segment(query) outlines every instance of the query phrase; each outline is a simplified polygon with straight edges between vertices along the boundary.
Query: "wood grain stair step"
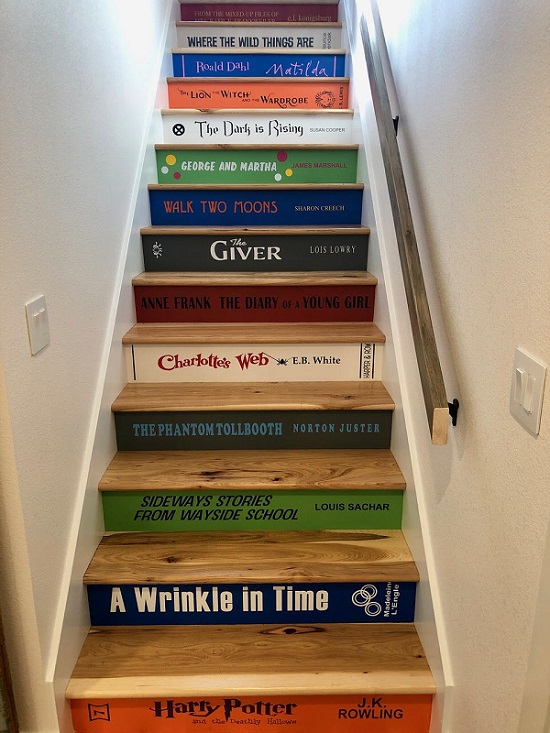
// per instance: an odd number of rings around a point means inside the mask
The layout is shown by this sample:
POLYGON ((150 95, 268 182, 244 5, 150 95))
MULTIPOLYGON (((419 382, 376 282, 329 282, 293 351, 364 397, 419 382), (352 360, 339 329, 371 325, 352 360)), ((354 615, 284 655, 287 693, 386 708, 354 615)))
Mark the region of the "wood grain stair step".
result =
POLYGON ((232 491, 275 490, 279 491, 298 490, 397 490, 405 488, 405 480, 391 452, 387 450, 267 450, 263 451, 189 451, 184 454, 178 451, 117 452, 99 483, 99 490, 103 492, 120 491, 144 491, 227 490, 232 491))
POLYGON ((245 228, 241 227, 222 227, 164 226, 147 226, 140 229, 141 235, 198 235, 231 236, 251 234, 266 236, 281 237, 287 235, 322 236, 355 235, 366 235, 370 233, 370 228, 350 226, 330 227, 292 226, 270 227, 250 226, 245 228))
MULTIPOLYGON (((276 110, 276 115, 291 119, 302 115, 322 118, 331 115, 342 118, 347 117, 353 117, 355 111, 351 108, 335 109, 280 109, 276 110)), ((211 109, 183 109, 165 108, 161 109, 161 116, 168 118, 183 115, 194 117, 199 111, 201 115, 206 115, 215 116, 220 113, 224 115, 239 115, 243 114, 243 109, 227 107, 229 108, 211 109)), ((274 111, 270 109, 257 108, 245 109, 245 114, 252 117, 269 115, 273 117, 274 111)))
POLYGON ((244 323, 223 324, 209 323, 202 324, 184 323, 138 323, 123 336, 122 343, 127 344, 263 344, 273 343, 297 344, 320 343, 385 343, 385 336, 374 323, 310 323, 306 324, 286 323, 244 323))
MULTIPOLYGON (((177 151, 196 150, 200 151, 207 150, 236 150, 249 151, 253 150, 272 151, 279 151, 282 146, 275 144, 182 144, 175 143, 170 144, 163 143, 154 145, 155 151, 177 151)), ((329 150, 358 151, 359 147, 357 144, 327 144, 320 143, 316 144, 292 144, 284 146, 285 151, 318 150, 329 150)))
POLYGON ((312 184, 200 184, 148 184, 149 191, 177 191, 188 192, 204 190, 243 191, 257 191, 261 190, 268 191, 314 191, 312 192, 330 190, 335 191, 339 190, 341 191, 364 190, 364 184, 358 183, 312 184))
POLYGON ((85 585, 166 584, 223 584, 315 583, 418 582, 419 575, 401 530, 369 531, 348 530, 332 531, 287 531, 247 532, 125 533, 106 535, 99 545, 84 576, 85 585))
POLYGON ((183 384, 137 383, 128 384, 111 405, 114 412, 175 412, 183 410, 219 411, 240 410, 343 410, 347 411, 360 410, 392 411, 396 405, 381 382, 373 381, 353 382, 279 383, 225 383, 221 384, 187 383, 183 384))
POLYGON ((319 28, 323 29, 338 28, 343 27, 341 22, 287 22, 277 21, 273 22, 265 21, 267 22, 239 21, 176 21, 176 27, 181 27, 193 29, 198 28, 206 28, 223 27, 249 29, 290 28, 296 27, 303 28, 319 28))
POLYGON ((226 695, 327 694, 435 694, 435 684, 414 626, 409 624, 369 625, 332 624, 308 626, 219 626, 205 627, 92 629, 85 642, 66 691, 66 698, 77 699, 226 695))
POLYGON ((361 285, 377 285, 377 278, 367 272, 352 271, 352 272, 337 271, 333 272, 251 272, 247 273, 177 272, 143 272, 132 279, 133 286, 183 286, 187 285, 200 286, 286 286, 290 287, 336 285, 348 286, 361 285))

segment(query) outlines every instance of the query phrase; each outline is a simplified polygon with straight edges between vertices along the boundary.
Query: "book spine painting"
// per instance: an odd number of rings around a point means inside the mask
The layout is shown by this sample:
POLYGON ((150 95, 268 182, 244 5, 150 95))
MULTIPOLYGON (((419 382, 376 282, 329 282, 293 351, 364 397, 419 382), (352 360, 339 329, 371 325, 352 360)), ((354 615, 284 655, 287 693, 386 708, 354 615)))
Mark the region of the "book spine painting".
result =
POLYGON ((211 27, 180 23, 177 27, 177 48, 208 49, 214 51, 228 49, 239 50, 260 49, 281 50, 295 49, 299 50, 310 49, 317 49, 328 50, 341 48, 341 30, 336 23, 333 27, 327 26, 307 26, 297 27, 293 25, 280 25, 274 27, 270 25, 250 25, 246 27, 225 26, 221 25, 211 27))
POLYGON ((200 382, 345 381, 380 379, 382 370, 383 344, 377 343, 350 344, 243 344, 230 346, 226 344, 184 345, 137 344, 126 347, 128 381, 156 383, 163 382, 200 382))
POLYGON ((345 76, 345 56, 343 52, 337 54, 308 52, 309 53, 271 53, 267 51, 254 53, 244 51, 231 53, 220 51, 213 53, 175 50, 172 55, 174 77, 199 78, 230 77, 234 78, 245 77, 261 77, 308 78, 325 79, 345 76))
POLYGON ((195 226, 328 226, 359 226, 361 222, 363 187, 351 185, 347 188, 287 188, 279 187, 271 189, 211 189, 196 190, 183 187, 149 186, 149 192, 152 225, 164 226, 190 225, 195 226))
POLYGON ((122 451, 129 450, 237 450, 321 448, 390 448, 392 412, 387 410, 228 410, 221 412, 204 411, 124 412, 115 412, 115 424, 118 449, 122 451))
POLYGON ((299 184, 312 183, 356 183, 357 148, 300 148, 282 146, 275 148, 214 148, 210 147, 194 148, 170 148, 162 147, 156 150, 158 183, 163 184, 180 183, 205 184, 250 184, 291 183, 299 184))
POLYGON ((345 109, 348 105, 348 79, 260 78, 245 79, 221 78, 188 79, 172 78, 167 79, 169 106, 173 109, 216 109, 223 108, 246 109, 345 109))
POLYGON ((355 529, 401 529, 403 490, 315 490, 253 491, 240 490, 154 491, 103 491, 102 497, 106 531, 121 532, 132 531, 176 532, 187 531, 249 530, 256 531, 290 529, 294 530, 355 529))
POLYGON ((248 285, 244 286, 214 285, 197 286, 183 285, 136 285, 134 289, 137 322, 193 322, 197 323, 214 322, 224 323, 235 322, 369 322, 373 321, 375 284, 355 285, 259 286, 248 285))
POLYGON ((270 695, 259 694, 253 697, 236 696, 228 689, 227 696, 189 697, 175 695, 126 699, 119 697, 71 700, 71 705, 74 728, 79 733, 127 733, 131 731, 144 731, 157 733, 192 733, 199 722, 202 733, 215 733, 220 729, 229 733, 252 729, 258 733, 270 733, 276 728, 289 727, 296 733, 359 733, 364 730, 370 733, 426 733, 430 724, 432 701, 431 695, 374 695, 370 694, 309 696, 291 695, 270 695))
POLYGON ((164 142, 168 143, 191 144, 264 144, 268 143, 281 145, 301 143, 310 144, 348 144, 352 142, 352 114, 345 111, 335 110, 325 112, 322 116, 305 110, 301 112, 297 111, 255 110, 252 116, 243 111, 232 111, 230 115, 222 110, 209 111, 183 110, 173 110, 163 115, 164 142))
POLYGON ((203 584, 87 585, 91 626, 234 624, 359 623, 404 623, 413 622, 416 586, 415 582, 369 582, 368 577, 362 583, 319 583, 203 584))
POLYGON ((216 231, 206 234, 195 234, 175 233, 166 230, 151 234, 142 234, 142 246, 146 271, 164 272, 168 271, 205 272, 265 272, 366 270, 368 241, 368 233, 348 234, 342 230, 338 233, 318 231, 310 234, 288 233, 277 235, 276 231, 264 235, 244 230, 236 232, 216 231))
POLYGON ((180 17, 181 21, 208 21, 269 22, 290 22, 303 23, 334 22, 338 20, 338 4, 311 3, 293 3, 289 4, 275 3, 232 3, 227 5, 214 3, 181 3, 180 17))

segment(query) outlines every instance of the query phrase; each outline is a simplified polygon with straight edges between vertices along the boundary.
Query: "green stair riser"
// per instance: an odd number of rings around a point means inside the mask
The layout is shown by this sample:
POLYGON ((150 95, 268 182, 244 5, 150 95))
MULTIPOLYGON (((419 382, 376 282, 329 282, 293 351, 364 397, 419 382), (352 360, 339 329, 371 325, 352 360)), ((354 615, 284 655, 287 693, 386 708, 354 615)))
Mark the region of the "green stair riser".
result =
POLYGON ((201 490, 197 491, 114 491, 102 492, 102 499, 106 531, 163 531, 170 532, 212 530, 270 530, 291 529, 295 530, 354 529, 400 529, 401 525, 403 494, 402 490, 340 490, 336 491, 298 490, 272 491, 201 490))
POLYGON ((157 162, 158 182, 162 184, 180 183, 199 184, 220 184, 323 183, 356 183, 357 149, 319 149, 311 148, 295 149, 282 147, 274 149, 207 149, 165 150, 156 150, 157 162))

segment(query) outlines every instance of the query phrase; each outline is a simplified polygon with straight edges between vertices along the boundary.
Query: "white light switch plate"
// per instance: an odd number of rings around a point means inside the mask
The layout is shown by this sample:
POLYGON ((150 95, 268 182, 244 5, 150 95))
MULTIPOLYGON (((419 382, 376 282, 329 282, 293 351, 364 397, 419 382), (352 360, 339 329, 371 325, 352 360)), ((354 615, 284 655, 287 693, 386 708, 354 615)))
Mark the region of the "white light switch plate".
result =
POLYGON ((512 377, 512 382, 510 396, 510 412, 529 432, 535 436, 539 434, 546 375, 546 366, 541 363, 521 349, 516 348, 512 377))
POLYGON ((31 353, 33 355, 37 353, 47 346, 50 342, 50 338, 48 316, 46 302, 44 295, 39 297, 25 304, 25 308, 31 353))

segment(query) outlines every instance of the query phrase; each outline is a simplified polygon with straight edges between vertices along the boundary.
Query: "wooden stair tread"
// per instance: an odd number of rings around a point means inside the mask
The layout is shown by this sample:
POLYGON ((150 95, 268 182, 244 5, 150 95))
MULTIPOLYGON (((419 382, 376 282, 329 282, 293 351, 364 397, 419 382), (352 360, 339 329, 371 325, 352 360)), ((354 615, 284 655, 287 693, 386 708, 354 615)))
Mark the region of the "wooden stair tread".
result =
POLYGON ((342 28, 342 22, 297 22, 269 21, 211 21, 176 21, 176 27, 186 27, 190 28, 205 27, 214 27, 218 26, 231 28, 238 27, 251 29, 251 27, 272 28, 278 27, 285 28, 301 27, 313 29, 314 28, 342 28))
POLYGON ((99 483, 99 491, 133 491, 232 490, 242 491, 259 490, 358 490, 405 489, 405 480, 390 450, 372 449, 359 450, 347 449, 340 450, 320 449, 319 450, 189 451, 139 451, 117 452, 99 483))
POLYGON ((359 382, 323 382, 305 383, 301 382, 269 383, 129 383, 111 405, 114 412, 132 412, 145 411, 156 412, 188 410, 216 411, 221 410, 266 410, 270 409, 287 410, 393 410, 395 406, 383 384, 377 381, 364 380, 359 382))
POLYGON ((144 584, 248 583, 253 584, 290 582, 313 583, 418 582, 419 575, 401 530, 285 530, 281 531, 192 531, 181 533, 149 532, 115 533, 103 537, 84 575, 84 583, 101 585, 144 584))
MULTIPOLYGON (((273 114, 273 110, 264 108, 243 109, 239 108, 195 109, 164 108, 160 110, 162 116, 190 115, 195 115, 199 113, 202 115, 214 115, 217 113, 242 115, 244 110, 249 115, 253 116, 258 115, 273 114)), ((335 115, 353 117, 355 111, 349 107, 344 109, 280 109, 276 110, 277 116, 290 116, 290 117, 303 115, 312 116, 335 115)))
POLYGON ((183 695, 224 695, 327 694, 435 694, 435 684, 414 626, 410 624, 333 624, 309 626, 192 626, 173 628, 138 628, 92 629, 85 642, 66 692, 67 699, 123 698, 183 695))
POLYGON ((366 235, 370 233, 370 228, 353 226, 327 227, 293 226, 269 227, 256 227, 252 226, 242 227, 196 227, 190 226, 186 227, 178 226, 147 226, 140 229, 141 235, 165 235, 169 234, 202 235, 222 235, 249 234, 282 237, 286 235, 366 235))
POLYGON ((301 184, 279 184, 276 183, 272 184, 148 184, 148 190, 182 191, 205 190, 271 190, 329 190, 364 190, 364 184, 351 183, 301 184))
MULTIPOLYGON (((205 48, 199 47, 172 47, 171 53, 179 54, 208 55, 208 56, 229 54, 242 56, 243 54, 258 55, 264 54, 269 56, 274 54, 274 48, 235 48, 231 47, 223 48, 219 47, 215 48, 209 47, 205 48)), ((325 49, 315 48, 311 49, 297 48, 277 48, 276 51, 277 56, 297 56, 299 55, 309 57, 313 55, 331 55, 344 56, 346 53, 345 49, 325 49)), ((176 77, 179 78, 198 78, 196 77, 176 77)), ((311 77, 300 77, 305 80, 311 77)), ((269 79, 274 78, 278 77, 269 77, 269 79)))
MULTIPOLYGON (((267 80, 266 77, 233 77, 229 75, 221 77, 167 77, 167 83, 195 82, 198 81, 202 83, 214 82, 217 83, 230 83, 234 81, 240 82, 244 80, 247 83, 253 83, 260 82, 265 84, 266 81, 284 84, 309 83, 318 84, 320 80, 319 77, 269 77, 267 80)), ((349 83, 350 78, 346 76, 341 77, 331 77, 323 78, 324 83, 349 83)), ((250 110, 246 109, 247 114, 250 110)))
POLYGON ((144 272, 134 277, 131 283, 135 286, 258 286, 266 287, 273 286, 297 287, 302 286, 327 286, 331 285, 346 286, 377 285, 377 278, 366 271, 329 271, 325 272, 313 271, 311 272, 200 272, 144 272))
POLYGON ((123 337, 122 342, 126 344, 191 344, 234 344, 253 343, 257 344, 284 343, 288 344, 325 343, 385 343, 385 336, 375 324, 369 322, 363 323, 265 323, 244 322, 240 323, 202 323, 198 324, 188 323, 139 323, 132 327, 123 337))
MULTIPOLYGON (((213 144, 192 144, 164 143, 162 144, 155 144, 155 150, 214 150, 243 150, 247 151, 254 150, 281 150, 281 144, 233 144, 229 143, 213 144)), ((284 145, 285 151, 294 150, 359 150, 358 144, 303 144, 288 144, 284 145)))

